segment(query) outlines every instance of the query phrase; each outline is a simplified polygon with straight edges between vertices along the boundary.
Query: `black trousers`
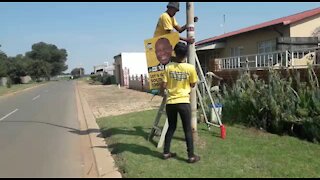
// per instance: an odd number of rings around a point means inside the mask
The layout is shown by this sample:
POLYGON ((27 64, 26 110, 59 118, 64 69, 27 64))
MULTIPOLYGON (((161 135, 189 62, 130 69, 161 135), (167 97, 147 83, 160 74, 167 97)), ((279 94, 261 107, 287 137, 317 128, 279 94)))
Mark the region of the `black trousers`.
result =
POLYGON ((168 124, 169 124, 167 132, 165 138, 164 149, 164 153, 166 154, 170 152, 170 146, 172 138, 176 129, 177 123, 177 116, 179 112, 179 114, 181 118, 184 132, 185 136, 186 143, 188 155, 189 158, 193 156, 194 154, 193 139, 192 135, 191 120, 191 107, 189 103, 183 103, 179 104, 167 104, 166 107, 166 111, 168 119, 168 124))

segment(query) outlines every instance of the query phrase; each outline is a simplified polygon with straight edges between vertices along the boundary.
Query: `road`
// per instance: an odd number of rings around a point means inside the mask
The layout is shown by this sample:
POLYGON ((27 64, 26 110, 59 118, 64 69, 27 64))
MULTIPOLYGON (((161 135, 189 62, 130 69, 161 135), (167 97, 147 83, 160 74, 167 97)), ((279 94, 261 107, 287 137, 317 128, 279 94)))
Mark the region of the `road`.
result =
POLYGON ((84 134, 79 131, 80 125, 78 120, 74 81, 59 81, 57 82, 51 82, 36 88, 5 97, 0 97, 0 177, 83 177, 83 158, 81 150, 81 138, 84 134))

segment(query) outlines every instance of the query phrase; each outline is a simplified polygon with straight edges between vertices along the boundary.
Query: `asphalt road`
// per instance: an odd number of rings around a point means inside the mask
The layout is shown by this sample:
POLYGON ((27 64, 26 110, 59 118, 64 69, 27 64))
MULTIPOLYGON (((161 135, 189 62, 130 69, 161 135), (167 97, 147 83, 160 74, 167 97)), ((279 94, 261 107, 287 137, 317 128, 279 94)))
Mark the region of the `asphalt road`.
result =
POLYGON ((5 97, 0 97, 0 177, 82 177, 83 162, 80 148, 81 146, 80 139, 79 126, 75 94, 75 81, 59 81, 57 82, 51 82, 36 88, 13 95, 5 97))

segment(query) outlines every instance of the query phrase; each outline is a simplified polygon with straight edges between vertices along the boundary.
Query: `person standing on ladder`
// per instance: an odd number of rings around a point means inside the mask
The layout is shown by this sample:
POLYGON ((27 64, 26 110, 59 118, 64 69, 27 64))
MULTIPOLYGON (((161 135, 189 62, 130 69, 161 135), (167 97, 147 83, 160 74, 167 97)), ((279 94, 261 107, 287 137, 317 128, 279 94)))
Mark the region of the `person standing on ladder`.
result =
MULTIPOLYGON (((156 37, 168 34, 172 32, 175 28, 179 33, 181 33, 186 30, 187 26, 187 25, 180 27, 174 16, 179 10, 179 2, 169 2, 167 6, 167 11, 161 14, 157 23, 156 29, 154 33, 154 37, 156 37)), ((180 40, 182 40, 191 44, 194 43, 194 38, 188 38, 180 37, 180 40)), ((196 16, 194 19, 194 22, 197 22, 198 18, 196 16)))
POLYGON ((186 59, 188 52, 188 46, 184 43, 180 42, 174 47, 174 51, 177 57, 173 57, 173 61, 166 66, 160 90, 161 94, 164 94, 166 89, 167 95, 166 111, 169 125, 165 138, 163 156, 164 159, 168 159, 176 156, 176 153, 170 152, 170 146, 173 135, 176 129, 177 123, 177 116, 179 112, 181 118, 187 147, 188 157, 187 163, 194 163, 200 160, 200 157, 194 154, 194 147, 192 134, 191 121, 191 115, 190 96, 191 88, 195 87, 198 80, 197 72, 194 66, 190 64, 186 63, 186 59))

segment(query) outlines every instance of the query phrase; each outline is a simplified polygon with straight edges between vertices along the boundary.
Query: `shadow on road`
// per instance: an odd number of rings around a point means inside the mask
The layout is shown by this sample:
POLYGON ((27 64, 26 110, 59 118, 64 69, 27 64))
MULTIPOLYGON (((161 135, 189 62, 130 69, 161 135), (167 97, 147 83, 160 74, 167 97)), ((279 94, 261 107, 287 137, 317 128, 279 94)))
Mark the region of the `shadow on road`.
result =
POLYGON ((99 129, 95 129, 81 130, 75 128, 59 125, 51 123, 46 122, 34 121, 1 121, 0 123, 31 123, 44 124, 53 126, 62 128, 70 130, 69 132, 80 135, 87 135, 91 133, 99 133, 98 137, 102 137, 102 136, 99 129))

